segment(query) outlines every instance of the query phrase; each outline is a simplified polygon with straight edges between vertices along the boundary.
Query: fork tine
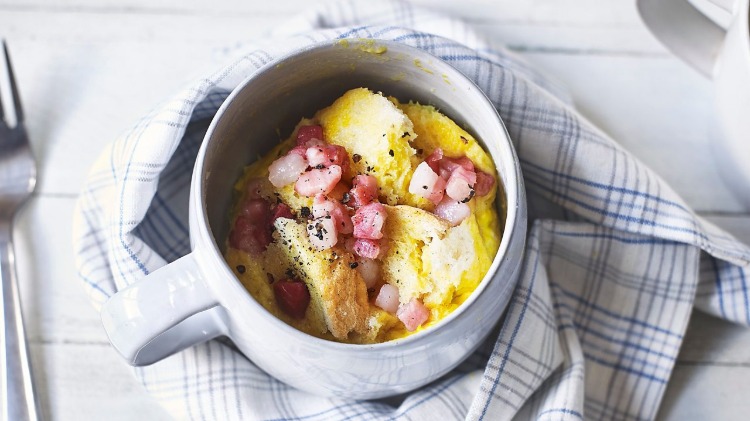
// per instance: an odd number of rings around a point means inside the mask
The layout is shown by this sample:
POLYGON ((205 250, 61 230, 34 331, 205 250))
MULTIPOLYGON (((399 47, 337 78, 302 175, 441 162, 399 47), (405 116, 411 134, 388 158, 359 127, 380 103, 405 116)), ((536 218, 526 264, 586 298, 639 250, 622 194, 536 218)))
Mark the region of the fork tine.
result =
MULTIPOLYGON (((1 124, 4 120, 4 113, 2 103, 2 99, 0 96, 0 122, 1 124)), ((5 41, 3 38, 2 43, 5 50, 5 41)), ((6 67, 8 67, 7 65, 6 67)), ((7 49, 6 50, 7 52, 7 49)))
MULTIPOLYGON (((16 84, 12 67, 6 43, 3 39, 3 47, 7 69, 11 92, 12 92, 13 102, 15 109, 17 124, 21 124, 24 119, 23 112, 21 104, 20 97, 16 84)), ((2 117, 2 110, 0 110, 0 117, 2 117)))

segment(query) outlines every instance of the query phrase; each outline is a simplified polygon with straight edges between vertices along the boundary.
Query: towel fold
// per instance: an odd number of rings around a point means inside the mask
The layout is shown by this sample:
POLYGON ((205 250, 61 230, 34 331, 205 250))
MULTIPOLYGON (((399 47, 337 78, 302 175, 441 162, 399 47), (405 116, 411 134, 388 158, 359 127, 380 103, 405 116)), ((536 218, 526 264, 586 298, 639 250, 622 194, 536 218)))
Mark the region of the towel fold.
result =
POLYGON ((695 214, 662 179, 574 110, 567 93, 508 51, 483 39, 463 22, 417 8, 405 2, 357 0, 324 5, 277 28, 272 38, 246 47, 230 64, 196 83, 145 118, 105 149, 89 175, 75 213, 74 245, 80 281, 97 309, 115 292, 190 251, 187 212, 190 177, 197 152, 210 120, 229 93, 240 81, 286 53, 316 42, 338 38, 371 38, 393 40, 425 50, 443 59, 473 80, 493 102, 506 125, 519 155, 530 202, 531 225, 521 277, 504 319, 486 343, 457 368, 434 383, 402 397, 378 401, 350 401, 317 397, 294 389, 265 374, 226 340, 214 340, 184 351, 151 366, 134 369, 145 389, 177 419, 222 420, 275 419, 542 419, 654 419, 671 374, 693 307, 736 323, 750 325, 750 248, 695 214))

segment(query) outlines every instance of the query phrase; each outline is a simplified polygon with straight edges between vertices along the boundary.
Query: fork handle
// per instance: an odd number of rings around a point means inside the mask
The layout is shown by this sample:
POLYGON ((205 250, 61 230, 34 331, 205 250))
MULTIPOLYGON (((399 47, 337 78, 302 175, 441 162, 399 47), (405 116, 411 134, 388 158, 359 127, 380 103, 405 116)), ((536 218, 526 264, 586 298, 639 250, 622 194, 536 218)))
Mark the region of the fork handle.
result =
POLYGON ((24 421, 39 420, 41 414, 38 401, 35 394, 21 310, 11 232, 11 228, 9 223, 0 222, 0 281, 2 285, 2 313, 3 317, 2 346, 0 353, 2 360, 0 367, 4 367, 1 386, 2 394, 3 421, 24 421))

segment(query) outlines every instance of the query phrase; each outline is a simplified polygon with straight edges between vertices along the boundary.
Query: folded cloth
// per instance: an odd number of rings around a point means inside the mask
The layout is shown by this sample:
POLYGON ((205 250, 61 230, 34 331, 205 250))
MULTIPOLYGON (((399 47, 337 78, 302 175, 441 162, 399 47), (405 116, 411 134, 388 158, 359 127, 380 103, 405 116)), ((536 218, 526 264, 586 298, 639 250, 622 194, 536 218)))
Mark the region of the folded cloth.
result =
POLYGON ((134 372, 147 390, 177 419, 371 419, 394 418, 425 419, 654 419, 694 307, 735 323, 750 324, 750 248, 699 217, 654 173, 574 110, 566 94, 509 52, 482 39, 462 22, 419 9, 400 1, 357 1, 328 4, 280 28, 274 40, 249 47, 228 66, 201 80, 135 125, 129 132, 107 147, 91 172, 75 212, 75 250, 80 279, 97 309, 115 292, 190 251, 187 224, 187 198, 191 170, 208 121, 237 83, 283 54, 312 43, 335 38, 377 38, 397 41, 431 52, 463 72, 483 90, 497 108, 517 148, 535 219, 530 229, 521 278, 502 323, 483 346, 455 370, 435 382, 396 400, 352 401, 316 397, 294 389, 270 377, 243 356, 227 341, 211 341, 134 372), (555 208, 564 210, 553 218, 555 208))

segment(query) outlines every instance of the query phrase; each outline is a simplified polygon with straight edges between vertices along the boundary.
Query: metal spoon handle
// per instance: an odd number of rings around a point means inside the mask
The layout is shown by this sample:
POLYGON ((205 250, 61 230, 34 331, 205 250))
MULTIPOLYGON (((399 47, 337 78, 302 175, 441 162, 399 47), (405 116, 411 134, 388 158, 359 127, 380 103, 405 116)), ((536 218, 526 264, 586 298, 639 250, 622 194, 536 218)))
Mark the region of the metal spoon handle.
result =
POLYGON ((2 308, 3 324, 2 335, 1 365, 4 369, 1 386, 2 398, 3 420, 10 421, 34 421, 40 419, 40 412, 34 390, 21 310, 11 234, 10 224, 0 221, 0 281, 2 285, 2 308))

